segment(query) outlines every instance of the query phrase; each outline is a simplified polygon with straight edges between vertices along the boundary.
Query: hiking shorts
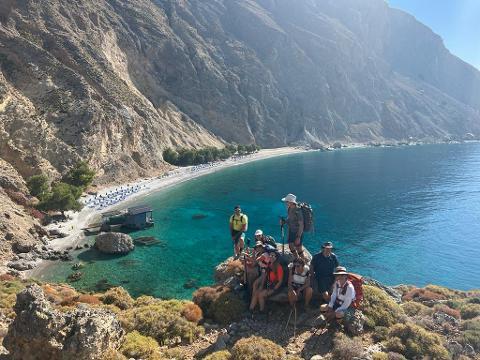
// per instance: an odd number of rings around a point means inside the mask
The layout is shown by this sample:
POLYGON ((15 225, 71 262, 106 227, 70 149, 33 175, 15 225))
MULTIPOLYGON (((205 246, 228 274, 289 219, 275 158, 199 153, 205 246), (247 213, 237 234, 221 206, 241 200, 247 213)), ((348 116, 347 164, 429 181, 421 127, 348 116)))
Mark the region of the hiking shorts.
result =
MULTIPOLYGON (((297 237, 297 232, 290 232, 289 230, 288 237, 288 244, 295 243, 295 241, 297 237)), ((303 232, 300 238, 300 242, 299 244, 295 244, 295 246, 301 246, 303 243, 303 232)))
POLYGON ((334 278, 329 278, 319 278, 317 282, 318 286, 318 292, 322 293, 327 292, 331 293, 333 284, 334 284, 334 278))
POLYGON ((232 235, 235 246, 236 245, 239 243, 240 239, 244 237, 244 233, 241 231, 232 230, 232 235))

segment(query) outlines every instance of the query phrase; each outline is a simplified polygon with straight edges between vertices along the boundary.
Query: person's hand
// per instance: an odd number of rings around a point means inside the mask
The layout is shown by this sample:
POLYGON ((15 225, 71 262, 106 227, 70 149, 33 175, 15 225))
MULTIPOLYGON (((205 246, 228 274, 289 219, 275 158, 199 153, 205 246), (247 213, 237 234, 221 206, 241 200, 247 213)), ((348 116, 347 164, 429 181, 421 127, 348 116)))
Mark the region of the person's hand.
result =
POLYGON ((295 240, 295 244, 297 247, 300 243, 300 237, 297 237, 295 240))

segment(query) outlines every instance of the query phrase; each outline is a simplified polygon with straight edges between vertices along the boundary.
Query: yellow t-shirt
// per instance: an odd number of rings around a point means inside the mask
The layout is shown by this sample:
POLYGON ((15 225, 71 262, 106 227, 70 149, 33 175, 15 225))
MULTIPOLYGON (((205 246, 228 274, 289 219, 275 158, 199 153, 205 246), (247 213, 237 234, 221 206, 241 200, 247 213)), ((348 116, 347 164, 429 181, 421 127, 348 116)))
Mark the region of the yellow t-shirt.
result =
POLYGON ((237 231, 241 231, 243 227, 243 225, 246 225, 245 229, 245 231, 248 225, 248 218, 246 214, 241 213, 237 216, 236 214, 231 215, 229 222, 233 225, 232 226, 233 230, 237 231))

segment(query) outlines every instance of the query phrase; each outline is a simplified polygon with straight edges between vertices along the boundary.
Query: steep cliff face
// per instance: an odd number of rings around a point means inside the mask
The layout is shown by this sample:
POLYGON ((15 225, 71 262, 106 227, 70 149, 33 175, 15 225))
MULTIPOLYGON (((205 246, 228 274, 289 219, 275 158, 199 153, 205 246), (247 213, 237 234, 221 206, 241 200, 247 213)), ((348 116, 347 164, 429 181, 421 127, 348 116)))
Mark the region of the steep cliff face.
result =
POLYGON ((280 146, 292 143, 319 143, 339 140, 367 142, 373 140, 461 137, 468 133, 480 136, 480 72, 448 53, 439 37, 409 15, 389 8, 383 0, 356 1, 352 0, 181 0, 109 0, 72 2, 65 0, 5 0, 0 3, 0 156, 11 164, 25 177, 42 170, 57 175, 82 157, 100 171, 100 181, 122 180, 163 170, 162 151, 167 146, 221 146, 223 141, 256 142, 264 146, 280 146))

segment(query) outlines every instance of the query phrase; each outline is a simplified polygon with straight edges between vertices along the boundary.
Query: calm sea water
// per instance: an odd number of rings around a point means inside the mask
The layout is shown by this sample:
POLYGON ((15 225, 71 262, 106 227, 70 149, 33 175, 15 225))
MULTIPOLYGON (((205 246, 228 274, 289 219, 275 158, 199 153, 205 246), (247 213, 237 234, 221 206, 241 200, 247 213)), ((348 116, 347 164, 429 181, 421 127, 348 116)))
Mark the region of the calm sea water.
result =
MULTIPOLYGON (((457 145, 433 145, 409 147, 356 149, 325 153, 315 152, 270 159, 227 169, 179 185, 140 200, 154 208, 155 228, 132 233, 133 237, 156 236, 162 243, 152 246, 139 246, 130 254, 120 257, 101 255, 92 250, 77 253, 78 259, 86 263, 83 279, 75 284, 78 288, 91 290, 100 281, 123 286, 134 295, 149 294, 164 298, 173 297, 189 298, 193 290, 183 286, 190 281, 200 286, 211 284, 214 267, 233 252, 228 230, 228 218, 234 205, 240 204, 250 220, 248 238, 258 227, 280 240, 279 216, 285 215, 285 208, 279 199, 290 191, 314 206, 317 230, 305 237, 305 245, 312 252, 316 252, 324 241, 333 241, 339 260, 350 270, 373 277, 387 284, 409 283, 421 286, 432 283, 460 289, 480 288, 480 144, 457 145)), ((62 281, 71 273, 71 263, 62 263, 42 275, 43 279, 62 281)))

